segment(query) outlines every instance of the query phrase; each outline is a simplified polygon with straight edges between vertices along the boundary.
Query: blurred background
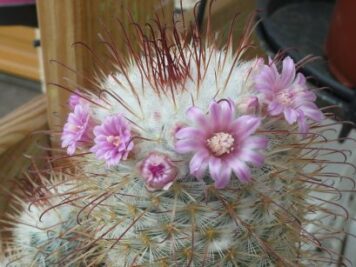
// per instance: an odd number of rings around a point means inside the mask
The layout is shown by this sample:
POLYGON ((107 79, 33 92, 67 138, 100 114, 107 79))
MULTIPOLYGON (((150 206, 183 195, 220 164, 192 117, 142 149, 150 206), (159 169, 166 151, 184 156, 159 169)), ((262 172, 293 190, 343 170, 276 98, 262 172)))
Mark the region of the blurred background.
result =
MULTIPOLYGON (((71 71, 49 61, 56 60, 74 69, 91 73, 93 64, 85 52, 73 48, 72 43, 81 41, 98 50, 102 49, 97 44, 97 33, 103 29, 101 25, 106 25, 112 29, 118 26, 111 21, 113 17, 126 18, 125 10, 130 9, 136 21, 143 23, 152 19, 155 12, 163 13, 170 14, 178 20, 182 20, 182 15, 187 22, 196 18, 202 26, 206 25, 207 9, 213 1, 211 26, 224 37, 229 30, 231 22, 238 13, 238 22, 233 29, 236 43, 244 29, 244 21, 256 11, 256 29, 253 38, 255 47, 247 56, 274 56, 281 51, 298 61, 305 59, 308 63, 299 68, 309 79, 311 87, 326 88, 317 91, 319 107, 333 106, 332 111, 338 121, 356 122, 356 97, 355 93, 356 81, 356 0, 204 0, 199 3, 195 0, 25 0, 0 0, 0 184, 10 192, 14 182, 30 165, 33 159, 25 155, 44 156, 46 152, 40 147, 55 146, 57 140, 49 140, 45 135, 33 134, 39 131, 57 130, 63 120, 68 93, 48 84, 63 81, 64 78, 77 79, 71 71)), ((356 134, 352 123, 339 123, 329 137, 341 139, 335 142, 334 147, 356 150, 356 145, 349 141, 343 142, 346 137, 356 139, 356 134)), ((356 245, 355 239, 343 236, 338 243, 331 245, 356 264, 356 257, 353 252, 356 245)), ((355 216, 356 208, 353 193, 348 193, 340 200, 340 204, 351 209, 351 217, 355 216)), ((340 224, 340 228, 356 235, 356 226, 352 221, 346 224, 342 222, 329 222, 340 224)), ((332 171, 355 178, 351 168, 342 168, 332 171)), ((0 213, 7 209, 6 194, 0 194, 0 213)), ((356 156, 352 155, 349 160, 352 164, 356 163, 356 156)), ((340 184, 340 188, 351 186, 345 182, 340 184)), ((113 31, 113 35, 117 40, 123 42, 113 31)), ((227 39, 221 38, 222 43, 227 39)))

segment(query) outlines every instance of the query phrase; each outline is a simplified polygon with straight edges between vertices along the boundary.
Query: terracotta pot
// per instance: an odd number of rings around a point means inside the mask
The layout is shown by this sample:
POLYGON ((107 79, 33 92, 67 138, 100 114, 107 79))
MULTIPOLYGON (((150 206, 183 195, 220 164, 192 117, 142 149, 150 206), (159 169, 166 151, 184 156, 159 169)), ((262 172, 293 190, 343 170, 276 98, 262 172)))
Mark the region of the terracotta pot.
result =
POLYGON ((348 87, 352 87, 356 88, 356 0, 337 0, 329 31, 329 33, 326 45, 326 50, 329 61, 329 68, 339 81, 348 87))

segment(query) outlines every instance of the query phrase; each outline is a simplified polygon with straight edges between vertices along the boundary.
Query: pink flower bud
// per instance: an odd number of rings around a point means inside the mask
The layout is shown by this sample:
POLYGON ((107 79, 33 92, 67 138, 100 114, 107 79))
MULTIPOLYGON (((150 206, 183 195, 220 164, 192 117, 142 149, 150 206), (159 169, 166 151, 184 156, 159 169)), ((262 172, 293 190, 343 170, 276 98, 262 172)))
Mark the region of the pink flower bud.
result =
POLYGON ((162 189, 167 190, 173 183, 176 177, 178 172, 176 167, 169 157, 163 154, 152 152, 139 164, 139 169, 141 177, 145 180, 148 188, 152 190, 157 189, 162 189))
POLYGON ((251 114, 255 114, 258 110, 259 106, 259 102, 258 97, 254 96, 252 96, 238 104, 238 109, 243 113, 251 114))

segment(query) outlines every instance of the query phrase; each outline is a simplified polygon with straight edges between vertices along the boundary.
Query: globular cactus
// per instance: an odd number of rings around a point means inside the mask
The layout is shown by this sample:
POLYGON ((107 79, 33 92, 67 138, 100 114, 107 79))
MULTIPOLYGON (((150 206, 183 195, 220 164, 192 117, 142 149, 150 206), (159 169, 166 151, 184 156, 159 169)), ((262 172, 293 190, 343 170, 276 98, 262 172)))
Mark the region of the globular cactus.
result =
MULTIPOLYGON (((323 242, 336 236, 338 232, 311 215, 318 212, 324 218, 343 215, 325 205, 322 195, 339 192, 325 181, 340 178, 337 174, 324 173, 324 167, 335 162, 319 159, 322 153, 345 154, 341 151, 324 149, 317 145, 329 142, 322 136, 326 126, 320 124, 325 117, 314 103, 316 96, 308 87, 304 76, 296 71, 296 67, 291 58, 270 60, 266 64, 262 58, 243 62, 242 57, 248 42, 245 38, 235 51, 230 43, 219 50, 208 39, 205 43, 194 28, 190 42, 174 29, 172 38, 168 38, 168 31, 157 22, 159 35, 146 36, 139 29, 137 38, 140 42, 140 53, 133 52, 128 62, 115 56, 114 45, 107 43, 118 72, 107 76, 98 86, 96 94, 79 88, 71 97, 69 103, 72 110, 63 129, 62 145, 73 158, 78 169, 73 177, 68 179, 76 187, 64 191, 69 195, 81 194, 69 204, 79 208, 75 220, 83 233, 79 238, 81 245, 79 250, 84 254, 92 253, 92 257, 86 257, 88 266, 100 263, 111 266, 306 266, 338 261, 338 255, 326 247, 323 242), (318 230, 312 233, 307 230, 312 225, 318 230), (326 251, 327 259, 320 251, 326 251)), ((83 264, 79 255, 75 264, 83 264)), ((55 244, 59 240, 47 240, 55 244)))
POLYGON ((63 265, 70 266, 75 266, 77 256, 75 252, 80 246, 80 242, 78 236, 78 232, 83 233, 77 221, 78 208, 72 206, 68 200, 72 195, 68 196, 67 191, 71 192, 75 187, 72 182, 65 183, 61 181, 63 177, 53 174, 47 189, 44 189, 41 185, 36 188, 41 190, 41 194, 31 198, 32 202, 24 202, 20 197, 13 208, 17 212, 13 212, 9 221, 12 225, 12 234, 9 241, 5 242, 6 247, 4 260, 1 262, 1 266, 15 267, 30 266, 42 267, 63 265), (65 201, 66 205, 62 204, 65 201))

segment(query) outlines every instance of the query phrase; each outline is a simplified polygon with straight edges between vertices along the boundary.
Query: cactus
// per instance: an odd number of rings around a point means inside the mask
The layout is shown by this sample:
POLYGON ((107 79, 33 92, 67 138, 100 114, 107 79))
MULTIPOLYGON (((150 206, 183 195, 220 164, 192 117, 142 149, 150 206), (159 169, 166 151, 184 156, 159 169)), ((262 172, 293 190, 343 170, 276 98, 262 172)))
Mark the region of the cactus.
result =
MULTIPOLYGON (((70 204, 62 205, 62 202, 68 202, 68 196, 66 192, 74 190, 74 186, 72 182, 65 183, 59 181, 63 179, 62 175, 53 174, 49 184, 47 181, 47 190, 42 190, 40 196, 32 197, 32 202, 25 202, 21 198, 17 198, 17 202, 13 209, 16 211, 11 216, 12 236, 8 242, 6 242, 5 257, 0 266, 18 267, 16 266, 36 266, 41 267, 56 266, 63 264, 68 264, 65 266, 75 266, 76 259, 73 260, 73 253, 81 245, 77 234, 85 231, 79 230, 80 226, 77 221, 76 216, 79 210, 70 204)), ((44 189, 43 186, 38 185, 36 189, 44 189)))
MULTIPOLYGON (((118 72, 105 77, 100 84, 96 83, 98 93, 92 93, 80 88, 71 95, 69 103, 72 110, 63 129, 62 145, 70 156, 75 155, 76 174, 67 178, 67 182, 75 186, 59 190, 73 197, 70 202, 64 198, 61 206, 53 205, 61 213, 69 205, 77 208, 67 211, 67 223, 56 224, 55 236, 46 240, 47 235, 41 232, 42 244, 48 244, 48 248, 60 249, 63 260, 67 252, 62 252, 61 234, 74 227, 78 229, 77 243, 69 243, 80 252, 71 262, 74 266, 91 266, 102 263, 108 266, 305 266, 338 261, 338 254, 325 246, 325 240, 337 237, 337 231, 322 223, 322 218, 344 215, 326 205, 333 200, 323 200, 323 194, 338 193, 337 189, 328 184, 328 180, 342 178, 335 174, 323 172, 325 166, 340 163, 320 159, 323 154, 338 154, 342 157, 345 152, 318 147, 329 142, 322 136, 327 127, 321 123, 324 116, 314 103, 316 95, 307 88, 305 77, 295 71, 295 65, 290 58, 272 60, 266 64, 263 59, 241 60, 248 41, 244 38, 236 51, 230 43, 220 50, 209 40, 203 42, 195 29, 190 43, 176 30, 172 41, 164 27, 157 22, 159 36, 148 36, 137 30, 142 52, 133 54, 127 62, 115 56, 114 44, 106 43, 118 72), (307 231, 313 225, 316 232, 307 231), (309 216, 318 212, 320 217, 309 216), (81 254, 88 255, 83 261, 81 254)), ((39 265, 43 258, 31 250, 21 249, 25 257, 28 252, 39 265)), ((20 240, 22 231, 15 230, 15 240, 20 240)), ((55 261, 47 261, 46 265, 61 261, 55 253, 55 261)), ((39 217, 43 209, 33 215, 39 217)))

